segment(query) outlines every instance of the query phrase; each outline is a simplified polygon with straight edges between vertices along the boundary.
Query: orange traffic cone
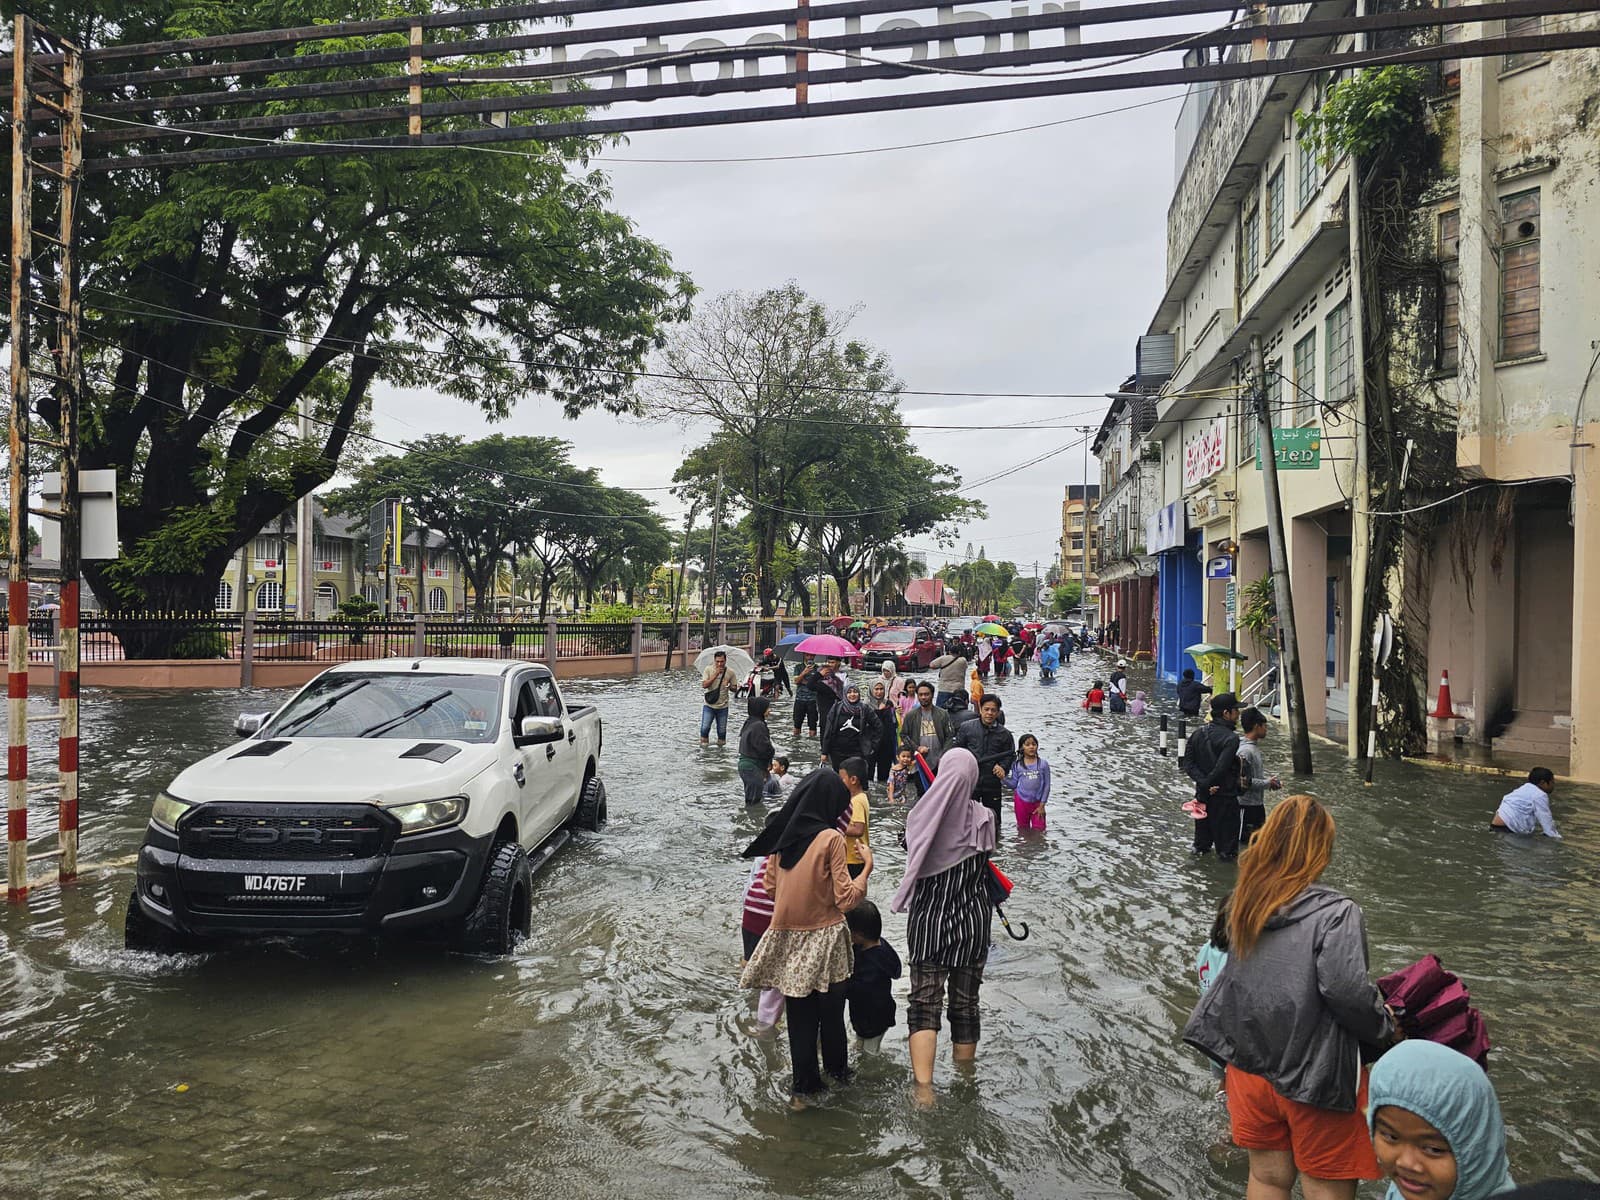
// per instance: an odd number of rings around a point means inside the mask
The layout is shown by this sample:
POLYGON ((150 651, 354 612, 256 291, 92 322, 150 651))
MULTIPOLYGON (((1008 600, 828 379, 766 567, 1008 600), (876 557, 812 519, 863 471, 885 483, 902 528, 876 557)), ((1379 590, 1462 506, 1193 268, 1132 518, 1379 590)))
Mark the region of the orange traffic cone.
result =
POLYGON ((1459 714, 1454 712, 1447 670, 1442 670, 1441 680, 1435 710, 1428 715, 1437 719, 1459 719, 1459 714))

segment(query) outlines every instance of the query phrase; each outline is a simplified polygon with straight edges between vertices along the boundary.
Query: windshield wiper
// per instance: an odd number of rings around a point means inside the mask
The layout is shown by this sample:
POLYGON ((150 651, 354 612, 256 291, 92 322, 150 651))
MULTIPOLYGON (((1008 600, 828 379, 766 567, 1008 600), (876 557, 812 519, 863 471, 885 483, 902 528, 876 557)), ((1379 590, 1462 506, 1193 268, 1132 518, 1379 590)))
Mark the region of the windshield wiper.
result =
POLYGON ((445 689, 421 701, 399 714, 374 725, 356 735, 362 738, 375 736, 408 721, 441 700, 454 695, 453 690, 445 689))
POLYGON ((272 731, 272 736, 285 736, 326 712, 342 700, 368 684, 371 680, 361 680, 332 695, 306 712, 295 717, 284 725, 272 731))

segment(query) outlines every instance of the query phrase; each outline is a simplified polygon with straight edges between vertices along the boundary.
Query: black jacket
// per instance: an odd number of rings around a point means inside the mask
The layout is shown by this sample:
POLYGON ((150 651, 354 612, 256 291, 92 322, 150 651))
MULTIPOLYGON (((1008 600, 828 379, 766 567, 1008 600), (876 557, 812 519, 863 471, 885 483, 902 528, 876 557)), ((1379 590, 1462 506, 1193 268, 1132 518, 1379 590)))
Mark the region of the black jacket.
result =
POLYGON ((1196 786, 1196 797, 1203 802, 1210 796, 1210 787, 1218 787, 1218 796, 1238 798, 1240 778, 1238 758, 1239 734, 1226 724, 1215 720, 1200 727, 1188 738, 1186 754, 1181 764, 1196 786))
POLYGON ((880 1036, 896 1023, 896 1008, 892 992, 892 981, 901 978, 902 966, 898 954, 887 942, 881 940, 877 946, 869 948, 854 947, 854 970, 846 986, 846 995, 851 1023, 857 1034, 864 1039, 880 1036))
POLYGON ((836 768, 847 758, 858 756, 871 763, 879 735, 879 721, 870 707, 864 703, 855 707, 841 701, 828 708, 821 735, 821 752, 828 757, 829 764, 836 768))
POLYGON ((1180 680, 1176 686, 1177 699, 1180 714, 1198 717, 1203 696, 1212 692, 1212 688, 1195 680, 1180 680))
MULTIPOLYGON (((938 741, 929 764, 935 768, 942 752, 950 743, 954 729, 954 718, 945 710, 933 705, 929 713, 938 741)), ((900 745, 915 752, 920 746, 920 733, 924 710, 919 705, 907 712, 901 722, 902 735, 900 745)))
POLYGON ((979 718, 962 724, 957 730, 951 742, 951 747, 969 750, 977 760, 980 769, 974 793, 980 795, 1000 795, 1002 781, 993 776, 992 767, 999 766, 1008 773, 1016 758, 1014 737, 1011 732, 998 722, 992 726, 985 726, 979 718))
POLYGON ((758 767, 766 768, 771 764, 775 753, 767 722, 763 719, 750 718, 746 721, 740 732, 738 746, 738 756, 754 761, 758 767))

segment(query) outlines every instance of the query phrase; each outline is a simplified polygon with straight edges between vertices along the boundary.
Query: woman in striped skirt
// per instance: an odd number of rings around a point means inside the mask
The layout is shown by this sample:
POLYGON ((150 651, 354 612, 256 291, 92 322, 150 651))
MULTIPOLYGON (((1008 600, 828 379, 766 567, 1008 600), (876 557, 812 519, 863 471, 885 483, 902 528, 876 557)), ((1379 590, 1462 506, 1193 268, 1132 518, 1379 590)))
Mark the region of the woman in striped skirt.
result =
POLYGON ((987 807, 970 799, 978 774, 978 762, 968 750, 951 749, 941 757, 936 780, 912 810, 906 822, 907 866, 905 878, 890 904, 893 911, 909 911, 907 942, 911 990, 908 1011, 912 1068, 919 1094, 930 1095, 941 1007, 945 1007, 947 990, 954 1061, 973 1061, 980 1033, 979 992, 991 938, 991 914, 986 879, 989 857, 996 844, 995 817, 987 807))

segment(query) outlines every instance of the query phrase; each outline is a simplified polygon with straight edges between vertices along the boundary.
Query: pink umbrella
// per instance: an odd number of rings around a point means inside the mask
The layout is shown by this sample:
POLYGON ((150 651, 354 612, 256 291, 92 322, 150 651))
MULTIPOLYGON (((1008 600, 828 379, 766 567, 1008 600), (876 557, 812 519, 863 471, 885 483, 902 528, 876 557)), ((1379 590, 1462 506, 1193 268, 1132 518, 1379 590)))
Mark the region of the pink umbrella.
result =
POLYGON ((806 638, 794 647, 794 652, 829 657, 857 659, 861 657, 861 650, 847 639, 832 634, 817 634, 806 638))

